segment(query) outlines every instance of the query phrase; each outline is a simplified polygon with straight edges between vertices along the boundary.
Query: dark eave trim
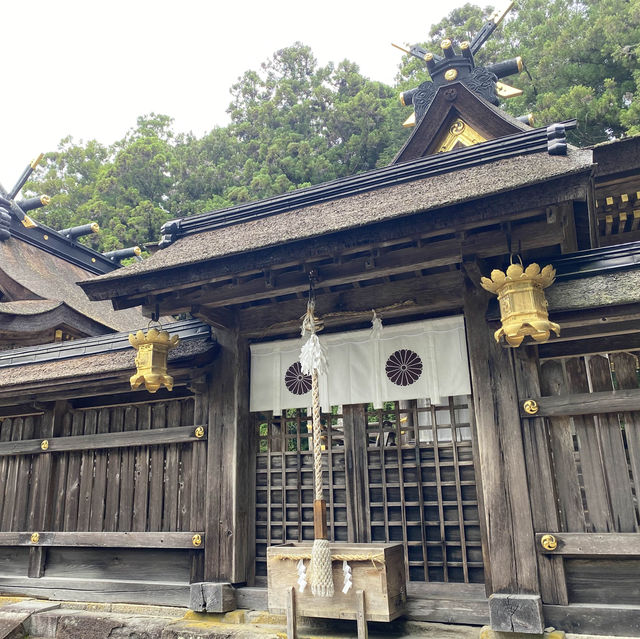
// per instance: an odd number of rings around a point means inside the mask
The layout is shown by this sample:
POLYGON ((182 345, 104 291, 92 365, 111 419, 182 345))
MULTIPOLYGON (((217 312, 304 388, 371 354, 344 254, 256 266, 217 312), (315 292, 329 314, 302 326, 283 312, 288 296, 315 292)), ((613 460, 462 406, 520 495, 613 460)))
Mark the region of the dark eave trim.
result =
MULTIPOLYGON (((485 164, 511 157, 544 151, 548 151, 548 128, 544 127, 510 135, 466 148, 429 156, 310 187, 260 201, 167 222, 162 228, 163 237, 160 246, 165 247, 182 237, 276 215, 288 211, 420 179, 485 164)), ((575 128, 576 120, 562 122, 566 129, 575 128)))
POLYGON ((625 269, 640 268, 640 242, 632 242, 630 243, 582 251, 571 254, 567 254, 551 261, 556 271, 556 281, 569 280, 612 272, 625 269))
POLYGON ((102 275, 111 272, 121 266, 117 263, 113 262, 99 253, 62 235, 56 231, 38 222, 36 227, 27 228, 14 217, 12 217, 10 231, 11 236, 79 267, 93 274, 102 275))
MULTIPOLYGON (((128 340, 129 332, 123 332, 75 340, 59 343, 41 345, 5 351, 0 351, 0 368, 63 360, 124 350, 132 348, 128 340)), ((181 341, 187 341, 198 338, 206 338, 211 339, 211 327, 199 320, 185 320, 179 322, 163 325, 161 329, 169 331, 171 335, 178 335, 181 341)))

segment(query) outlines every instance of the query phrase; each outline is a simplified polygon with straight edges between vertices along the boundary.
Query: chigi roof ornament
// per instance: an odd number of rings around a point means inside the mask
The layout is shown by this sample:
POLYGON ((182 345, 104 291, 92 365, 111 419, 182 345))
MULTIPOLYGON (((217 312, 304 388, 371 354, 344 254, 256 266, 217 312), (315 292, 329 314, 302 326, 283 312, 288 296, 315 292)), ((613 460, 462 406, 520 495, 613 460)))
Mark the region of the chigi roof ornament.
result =
POLYGON ((439 88, 457 80, 492 104, 498 105, 501 98, 506 99, 523 94, 521 90, 502 83, 499 79, 521 72, 524 68, 522 59, 518 57, 484 67, 475 67, 474 56, 513 7, 514 2, 510 1, 504 8, 495 11, 487 22, 471 42, 465 41, 460 43, 458 51, 451 39, 445 38, 440 42, 441 54, 435 54, 416 44, 409 49, 394 45, 400 49, 424 61, 431 78, 416 88, 402 93, 399 98, 404 106, 414 106, 414 114, 405 122, 405 126, 412 126, 421 119, 428 109, 439 88))
POLYGON ((47 205, 50 201, 49 197, 45 195, 18 201, 15 199, 18 194, 44 155, 42 153, 27 166, 14 186, 10 191, 6 191, 0 183, 0 241, 8 240, 11 236, 10 229, 12 216, 16 218, 27 228, 33 228, 38 225, 27 215, 28 211, 47 205))

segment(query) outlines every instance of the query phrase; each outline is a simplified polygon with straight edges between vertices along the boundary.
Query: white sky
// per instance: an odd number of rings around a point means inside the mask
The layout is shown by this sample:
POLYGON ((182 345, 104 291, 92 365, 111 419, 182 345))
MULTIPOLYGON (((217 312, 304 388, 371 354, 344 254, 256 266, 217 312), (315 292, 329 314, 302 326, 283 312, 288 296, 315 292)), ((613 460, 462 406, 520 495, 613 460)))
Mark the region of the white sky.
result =
POLYGON ((426 39, 429 25, 438 21, 465 0, 442 0, 437 3, 325 0, 311 3, 289 0, 239 0, 223 3, 206 0, 102 0, 20 0, 3 3, 0 63, 3 90, 0 102, 0 183, 10 189, 28 163, 40 152, 55 150, 60 139, 70 134, 77 140, 97 139, 106 145, 121 138, 139 116, 153 111, 174 117, 176 131, 192 131, 198 136, 229 121, 225 112, 230 100, 229 88, 246 69, 256 69, 270 54, 298 40, 310 46, 321 64, 346 58, 359 64, 362 74, 391 84, 402 54, 389 43, 414 43, 426 39))

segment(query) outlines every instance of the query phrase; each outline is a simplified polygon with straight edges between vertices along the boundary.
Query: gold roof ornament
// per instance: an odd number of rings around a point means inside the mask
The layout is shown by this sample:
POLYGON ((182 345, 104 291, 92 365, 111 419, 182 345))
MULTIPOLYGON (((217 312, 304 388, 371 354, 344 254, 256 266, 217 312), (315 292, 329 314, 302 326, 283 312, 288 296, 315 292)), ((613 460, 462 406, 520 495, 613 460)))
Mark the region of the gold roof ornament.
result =
POLYGON ((138 352, 135 358, 136 372, 130 379, 131 388, 135 390, 144 382, 146 390, 151 393, 155 393, 161 386, 165 386, 170 392, 173 387, 173 377, 167 374, 167 365, 168 351, 177 346, 180 338, 176 335, 170 336, 168 332, 154 328, 149 328, 145 336, 142 330, 128 336, 131 346, 138 352))
POLYGON ((509 346, 518 347, 528 335, 537 343, 543 343, 549 339, 551 331, 560 334, 560 326, 548 319, 547 303, 543 290, 555 281, 555 269, 550 264, 541 269, 537 263, 532 263, 525 269, 522 264, 512 264, 503 272, 495 268, 491 273, 491 278, 481 277, 481 286, 486 290, 497 295, 500 306, 502 327, 493 334, 497 342, 503 337, 509 346))

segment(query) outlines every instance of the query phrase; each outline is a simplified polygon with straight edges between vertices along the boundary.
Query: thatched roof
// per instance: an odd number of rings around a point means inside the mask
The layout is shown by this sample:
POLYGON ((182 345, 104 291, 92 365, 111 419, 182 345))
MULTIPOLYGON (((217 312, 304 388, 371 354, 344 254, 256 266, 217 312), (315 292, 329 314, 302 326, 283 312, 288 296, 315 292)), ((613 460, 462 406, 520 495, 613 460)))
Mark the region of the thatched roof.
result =
POLYGON ((105 299, 116 284, 123 293, 142 275, 156 273, 173 267, 192 266, 197 272, 197 264, 305 239, 310 239, 339 231, 353 230, 369 225, 417 214, 425 214, 440 209, 578 173, 591 171, 592 151, 570 149, 567 156, 550 156, 546 151, 496 161, 381 188, 355 193, 346 197, 286 211, 272 216, 186 236, 144 261, 80 284, 93 299, 105 299))
POLYGON ((8 291, 11 305, 4 303, 0 312, 31 315, 52 310, 54 306, 63 303, 78 313, 101 325, 107 330, 131 330, 145 325, 147 321, 137 310, 115 311, 108 302, 98 302, 90 301, 77 282, 90 276, 86 270, 67 261, 19 239, 13 237, 0 243, 0 284, 8 291))

